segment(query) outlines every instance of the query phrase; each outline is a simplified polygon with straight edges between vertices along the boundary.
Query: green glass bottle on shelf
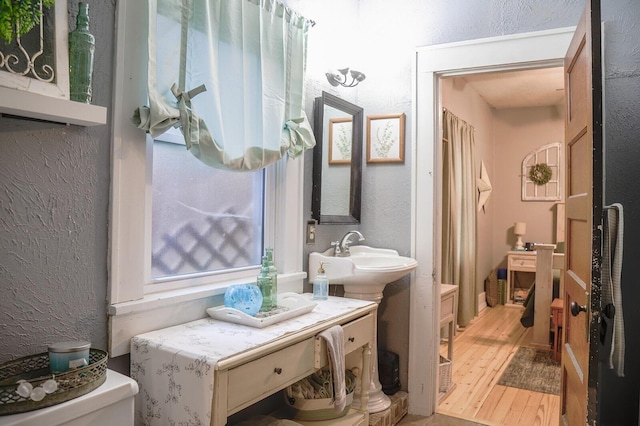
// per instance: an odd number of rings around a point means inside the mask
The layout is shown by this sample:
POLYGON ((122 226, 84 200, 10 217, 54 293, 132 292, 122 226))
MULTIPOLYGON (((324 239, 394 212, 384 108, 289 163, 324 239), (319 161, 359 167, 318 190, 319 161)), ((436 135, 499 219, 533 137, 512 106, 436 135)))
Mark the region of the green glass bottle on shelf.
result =
POLYGON ((273 308, 277 308, 277 297, 278 293, 277 288, 277 270, 274 263, 273 252, 273 248, 267 248, 266 253, 268 264, 269 272, 269 276, 271 280, 272 284, 272 302, 273 308))
POLYGON ((263 255, 262 260, 262 266, 261 271, 257 278, 257 284, 260 289, 262 296, 262 304, 259 312, 267 312, 273 309, 272 288, 272 282, 269 276, 269 270, 267 257, 263 255))
POLYGON ((91 103, 92 95, 92 78, 95 47, 95 38, 89 31, 89 16, 88 11, 89 7, 88 3, 81 2, 79 3, 76 27, 69 35, 69 63, 70 95, 70 100, 86 103, 91 103))

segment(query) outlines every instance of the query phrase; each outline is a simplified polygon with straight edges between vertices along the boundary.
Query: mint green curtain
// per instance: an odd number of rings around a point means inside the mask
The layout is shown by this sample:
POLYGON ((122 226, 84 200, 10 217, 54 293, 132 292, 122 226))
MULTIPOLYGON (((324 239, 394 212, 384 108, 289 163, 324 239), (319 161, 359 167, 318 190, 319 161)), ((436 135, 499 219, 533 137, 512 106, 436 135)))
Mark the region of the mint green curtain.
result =
POLYGON ((443 121, 443 139, 442 235, 441 283, 458 285, 458 313, 457 318, 459 326, 466 326, 477 314, 476 269, 477 247, 477 188, 474 131, 472 126, 457 117, 449 111, 445 111, 443 121))
POLYGON ((156 137, 172 127, 180 127, 187 149, 205 164, 218 168, 244 171, 261 169, 287 155, 294 158, 316 145, 312 130, 304 111, 304 83, 308 32, 312 23, 276 0, 149 0, 149 29, 148 106, 137 108, 133 120, 136 125, 156 137))

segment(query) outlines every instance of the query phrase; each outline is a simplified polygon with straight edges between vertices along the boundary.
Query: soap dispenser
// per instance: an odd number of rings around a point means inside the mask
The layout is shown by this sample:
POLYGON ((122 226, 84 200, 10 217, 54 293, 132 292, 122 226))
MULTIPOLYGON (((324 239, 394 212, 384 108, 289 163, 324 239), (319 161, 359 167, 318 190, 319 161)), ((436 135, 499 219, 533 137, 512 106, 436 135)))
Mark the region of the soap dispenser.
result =
POLYGON ((318 272, 314 280, 313 285, 313 300, 328 300, 328 291, 329 281, 325 273, 324 267, 325 262, 320 262, 320 266, 317 272, 318 272))

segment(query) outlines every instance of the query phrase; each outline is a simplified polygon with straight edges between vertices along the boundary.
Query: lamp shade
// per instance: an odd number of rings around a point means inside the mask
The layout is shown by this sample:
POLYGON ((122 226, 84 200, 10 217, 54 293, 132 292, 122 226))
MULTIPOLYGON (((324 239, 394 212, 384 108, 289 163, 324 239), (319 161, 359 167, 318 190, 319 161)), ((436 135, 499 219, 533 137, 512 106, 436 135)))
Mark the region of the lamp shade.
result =
POLYGON ((526 223, 522 222, 515 222, 514 227, 514 231, 513 231, 515 235, 524 235, 526 232, 526 223))

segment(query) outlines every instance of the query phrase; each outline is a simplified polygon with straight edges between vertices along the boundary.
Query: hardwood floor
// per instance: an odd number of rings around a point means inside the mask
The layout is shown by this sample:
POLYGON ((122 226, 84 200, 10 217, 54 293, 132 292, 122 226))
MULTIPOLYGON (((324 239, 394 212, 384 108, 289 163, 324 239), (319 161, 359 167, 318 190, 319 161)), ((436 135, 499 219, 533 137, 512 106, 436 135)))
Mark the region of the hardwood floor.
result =
MULTIPOLYGON (((454 342, 454 354, 452 366, 452 381, 456 386, 440 403, 437 412, 483 423, 499 425, 526 425, 555 426, 559 424, 559 396, 497 385, 500 376, 519 347, 528 345, 532 337, 532 328, 525 329, 519 321, 523 308, 499 306, 487 308, 463 331, 457 333, 454 342)), ((442 344, 439 351, 444 357, 447 353, 447 344, 442 344)))

